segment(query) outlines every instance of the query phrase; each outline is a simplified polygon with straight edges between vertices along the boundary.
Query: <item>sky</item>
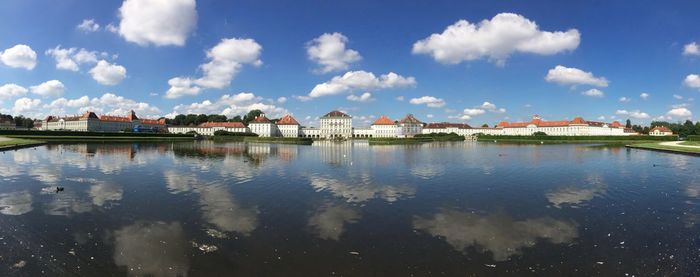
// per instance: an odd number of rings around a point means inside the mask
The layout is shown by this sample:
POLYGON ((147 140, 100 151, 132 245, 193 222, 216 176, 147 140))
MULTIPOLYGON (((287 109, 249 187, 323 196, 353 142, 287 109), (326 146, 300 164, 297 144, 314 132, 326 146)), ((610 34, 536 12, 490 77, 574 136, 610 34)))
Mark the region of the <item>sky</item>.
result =
POLYGON ((122 115, 133 109, 142 117, 170 117, 183 113, 241 115, 252 109, 261 109, 272 119, 289 113, 305 125, 317 126, 318 117, 336 108, 353 116, 355 126, 367 126, 383 114, 397 120, 409 113, 426 122, 464 122, 474 126, 505 121, 529 121, 534 114, 550 120, 572 119, 579 116, 594 121, 632 120, 634 124, 648 124, 655 119, 669 121, 698 120, 700 95, 700 1, 598 1, 318 1, 121 0, 97 1, 5 0, 0 11, 0 113, 41 118, 50 115, 72 115, 90 111, 100 114, 122 115))

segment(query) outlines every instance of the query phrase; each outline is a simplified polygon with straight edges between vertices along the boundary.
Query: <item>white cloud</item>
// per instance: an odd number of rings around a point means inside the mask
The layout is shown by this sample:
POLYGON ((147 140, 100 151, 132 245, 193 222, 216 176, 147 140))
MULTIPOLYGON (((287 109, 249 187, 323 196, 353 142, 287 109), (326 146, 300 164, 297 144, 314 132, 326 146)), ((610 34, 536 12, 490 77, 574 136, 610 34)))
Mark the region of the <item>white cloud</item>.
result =
POLYGON ((598 89, 593 88, 595 89, 590 89, 586 91, 582 92, 582 96, 583 95, 591 97, 597 97, 599 98, 604 97, 604 92, 598 89))
POLYGON ((223 39, 206 53, 208 59, 211 59, 208 63, 200 65, 200 68, 203 72, 203 76, 197 79, 193 79, 188 77, 178 77, 170 79, 168 82, 171 87, 166 93, 166 98, 176 98, 188 95, 197 95, 204 88, 211 88, 222 89, 229 85, 244 64, 251 64, 255 66, 259 66, 263 64, 259 57, 262 50, 262 46, 252 39, 244 39, 233 38, 229 39, 223 39))
POLYGON ((470 116, 470 117, 484 114, 486 111, 482 109, 472 109, 468 108, 463 110, 463 114, 466 115, 470 116))
POLYGON ((115 64, 111 64, 104 60, 100 60, 89 72, 93 78, 95 80, 99 83, 105 85, 115 85, 120 83, 126 76, 127 69, 120 65, 115 64))
POLYGON ((105 27, 105 30, 109 31, 107 32, 115 33, 115 34, 119 32, 119 28, 113 24, 111 23, 109 24, 105 27))
POLYGON ((692 112, 686 108, 684 107, 677 107, 679 108, 674 108, 672 109, 667 112, 667 116, 671 117, 684 118, 688 118, 692 116, 692 112))
POLYGON ((696 74, 690 74, 689 76, 688 74, 684 81, 684 85, 688 87, 693 88, 700 89, 700 75, 696 74))
POLYGON ((602 116, 600 116, 596 119, 603 121, 607 118, 606 117, 601 115, 602 116))
POLYGON ((507 109, 503 108, 496 108, 498 107, 494 104, 487 101, 481 105, 482 110, 483 109, 494 113, 505 113, 507 109))
POLYGON ((431 119, 435 117, 434 116, 433 114, 427 114, 426 117, 431 119))
POLYGON ((60 81, 56 80, 50 80, 35 86, 31 86, 30 89, 32 93, 45 97, 59 97, 63 94, 65 90, 65 86, 60 81))
POLYGON ((155 118, 160 117, 161 111, 160 109, 148 103, 140 102, 111 93, 106 93, 101 96, 92 98, 86 95, 75 99, 57 98, 49 104, 43 105, 41 113, 48 113, 54 115, 75 114, 90 111, 100 114, 124 115, 133 109, 140 117, 147 118, 155 118))
POLYGON ((403 96, 400 96, 396 97, 396 100, 399 101, 404 101, 405 99, 405 97, 403 96))
POLYGON ((411 104, 416 105, 420 105, 424 104, 432 108, 439 108, 445 106, 446 104, 444 100, 440 98, 438 98, 431 96, 424 96, 417 98, 413 98, 408 102, 411 104))
POLYGON ((56 63, 56 68, 58 69, 74 71, 79 71, 79 64, 95 64, 98 60, 98 56, 106 57, 108 54, 104 52, 99 54, 97 51, 90 51, 83 48, 79 49, 75 48, 61 48, 60 45, 52 49, 48 49, 44 54, 51 56, 55 59, 56 63))
POLYGON ((346 45, 348 41, 347 37, 340 33, 325 33, 309 42, 308 42, 306 47, 309 60, 316 62, 321 67, 316 70, 320 73, 325 73, 342 70, 347 70, 350 64, 358 61, 362 59, 361 55, 356 51, 351 49, 347 49, 346 45))
POLYGON ((36 62, 37 56, 36 52, 26 45, 19 44, 0 52, 0 62, 1 62, 10 67, 17 68, 23 68, 28 70, 32 70, 36 65, 37 61, 36 62))
POLYGON ((630 98, 626 97, 621 97, 617 100, 620 102, 624 102, 622 103, 626 102, 630 102, 631 100, 630 98))
POLYGON ((542 55, 550 55, 565 51, 575 50, 580 42, 580 33, 575 29, 571 29, 564 32, 559 31, 553 32, 541 31, 536 23, 518 14, 506 13, 499 13, 490 20, 484 20, 475 25, 465 20, 460 20, 454 24, 447 27, 441 34, 435 33, 429 37, 414 43, 412 50, 412 54, 429 54, 437 61, 444 64, 453 64, 485 58, 502 65, 512 53, 530 53, 542 55))
POLYGON ((685 45, 684 48, 683 55, 690 56, 700 56, 700 47, 697 43, 693 42, 690 43, 685 45))
POLYGON ((364 71, 350 71, 341 76, 335 76, 329 81, 316 85, 308 95, 308 97, 315 98, 324 96, 335 95, 348 92, 355 90, 371 90, 386 89, 402 87, 410 87, 415 86, 416 82, 414 77, 404 77, 393 72, 382 75, 378 78, 372 73, 364 71))
POLYGON ((120 35, 126 40, 137 44, 143 46, 151 44, 157 46, 164 46, 168 45, 181 46, 185 45, 186 40, 190 33, 195 30, 197 23, 197 13, 195 0, 125 0, 119 10, 121 20, 118 27, 120 35))
POLYGON ((28 91, 27 89, 21 86, 11 83, 10 84, 6 84, 2 86, 0 86, 0 100, 6 100, 25 95, 28 91))
POLYGON ((617 115, 625 115, 632 118, 639 119, 647 119, 651 117, 646 113, 638 110, 631 111, 623 110, 618 110, 614 113, 617 115))
POLYGON ((683 96, 675 94, 673 94, 673 98, 677 99, 678 100, 682 100, 683 98, 683 96))
POLYGON ((347 96, 347 100, 351 101, 360 102, 368 102, 374 100, 372 97, 371 93, 367 92, 366 92, 358 96, 357 96, 353 94, 347 96))
POLYGON ((84 19, 80 24, 76 26, 76 29, 86 32, 95 32, 99 30, 100 29, 100 25, 93 20, 95 19, 84 19))
POLYGON ((231 95, 227 94, 214 101, 206 100, 202 102, 189 104, 190 105, 178 105, 173 108, 173 112, 165 116, 170 117, 180 114, 221 114, 232 117, 232 116, 244 114, 253 109, 259 109, 266 113, 271 118, 277 118, 289 114, 288 110, 282 107, 263 103, 263 98, 251 93, 238 93, 240 94, 231 95))
POLYGON ((640 98, 644 99, 642 100, 647 100, 650 95, 649 93, 641 93, 640 96, 640 98))
POLYGON ((41 104, 41 100, 39 99, 32 99, 28 98, 24 97, 26 98, 21 98, 16 100, 14 106, 12 110, 15 115, 19 115, 24 114, 35 111, 37 107, 41 104))
POLYGON ((602 77, 596 77, 590 72, 586 72, 582 70, 575 68, 570 68, 558 65, 554 68, 549 70, 545 78, 546 82, 552 82, 557 83, 563 85, 569 85, 573 86, 580 85, 588 85, 602 87, 607 87, 609 82, 606 78, 602 77))
POLYGON ((288 97, 279 97, 277 100, 278 103, 282 104, 286 103, 288 99, 286 98, 288 97))

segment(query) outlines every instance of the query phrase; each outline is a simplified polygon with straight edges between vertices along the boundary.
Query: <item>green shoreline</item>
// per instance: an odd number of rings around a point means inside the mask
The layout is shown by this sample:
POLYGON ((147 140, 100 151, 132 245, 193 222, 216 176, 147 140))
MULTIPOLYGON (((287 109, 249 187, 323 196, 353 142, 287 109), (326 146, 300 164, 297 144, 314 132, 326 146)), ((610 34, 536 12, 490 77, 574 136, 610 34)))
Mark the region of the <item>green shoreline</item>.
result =
POLYGON ((691 155, 696 156, 700 156, 700 148, 693 148, 683 147, 669 146, 661 145, 657 142, 653 143, 646 143, 626 145, 626 147, 636 149, 642 149, 647 150, 664 152, 671 153, 691 155))
POLYGON ((21 139, 11 138, 10 140, 4 141, 0 141, 0 152, 4 151, 13 150, 38 146, 46 144, 46 142, 44 141, 33 140, 27 139, 21 139))

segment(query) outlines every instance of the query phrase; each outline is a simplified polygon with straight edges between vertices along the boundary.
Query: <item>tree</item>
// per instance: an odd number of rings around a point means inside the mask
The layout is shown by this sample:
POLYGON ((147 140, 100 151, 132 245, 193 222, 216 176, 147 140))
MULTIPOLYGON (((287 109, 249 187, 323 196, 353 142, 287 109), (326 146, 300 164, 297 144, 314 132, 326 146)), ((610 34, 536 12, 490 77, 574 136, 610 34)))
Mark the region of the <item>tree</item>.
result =
POLYGON ((482 126, 480 127, 487 128, 490 126, 488 124, 482 124, 482 126))
POLYGON ((263 113, 262 111, 258 109, 256 109, 249 111, 243 118, 243 122, 247 124, 263 113))
POLYGON ((208 114, 207 120, 210 122, 225 122, 227 121, 227 117, 225 115, 221 115, 211 114, 209 116, 208 114))
POLYGON ((548 135, 544 132, 539 131, 534 133, 533 132, 533 136, 546 136, 548 135))
POLYGON ((232 118, 227 121, 231 122, 243 122, 243 121, 240 115, 237 115, 232 118))
POLYGON ((630 119, 628 119, 627 118, 625 127, 628 128, 632 128, 632 124, 630 119))
POLYGON ((180 115, 175 116, 173 120, 172 124, 177 125, 188 125, 184 122, 186 122, 187 116, 183 114, 178 114, 180 115))

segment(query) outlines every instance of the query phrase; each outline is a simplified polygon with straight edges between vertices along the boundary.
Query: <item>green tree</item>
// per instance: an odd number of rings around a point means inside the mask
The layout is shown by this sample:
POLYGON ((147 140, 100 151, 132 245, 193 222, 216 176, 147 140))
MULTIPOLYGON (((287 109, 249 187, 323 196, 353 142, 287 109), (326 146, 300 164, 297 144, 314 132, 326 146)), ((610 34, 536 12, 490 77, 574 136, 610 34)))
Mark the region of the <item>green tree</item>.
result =
POLYGON ((488 124, 482 124, 482 126, 480 127, 487 128, 490 126, 488 124))
POLYGON ((240 115, 237 115, 232 118, 227 121, 231 122, 243 122, 243 121, 240 115))
POLYGON ((249 111, 243 118, 243 122, 247 124, 263 113, 262 111, 258 109, 256 109, 249 111))
POLYGON ((632 128, 632 124, 630 119, 627 119, 626 122, 626 128, 632 128))

